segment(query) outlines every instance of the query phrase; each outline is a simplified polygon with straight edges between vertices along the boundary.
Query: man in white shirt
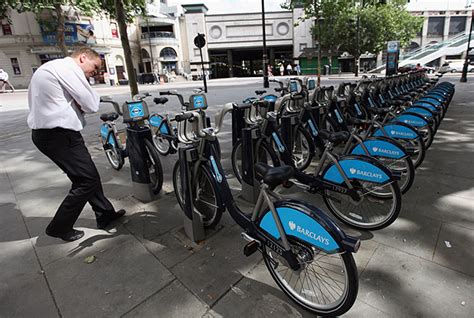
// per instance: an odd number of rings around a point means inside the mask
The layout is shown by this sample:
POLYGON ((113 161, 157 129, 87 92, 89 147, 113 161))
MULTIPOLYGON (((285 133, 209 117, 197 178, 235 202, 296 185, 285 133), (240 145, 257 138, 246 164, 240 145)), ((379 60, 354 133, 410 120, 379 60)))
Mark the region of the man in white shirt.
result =
POLYGON ((99 54, 90 48, 84 47, 76 50, 70 57, 54 60, 44 64, 33 75, 28 92, 28 99, 30 112, 27 121, 29 126, 32 130, 32 140, 36 147, 64 171, 72 182, 72 186, 68 194, 59 207, 53 219, 46 229, 46 235, 60 238, 66 241, 73 241, 79 239, 85 234, 72 228, 88 201, 96 215, 97 226, 100 230, 105 228, 112 222, 125 214, 124 210, 115 211, 111 203, 104 195, 99 174, 84 143, 80 130, 85 126, 84 113, 93 113, 98 111, 100 99, 90 86, 88 80, 92 76, 101 68, 101 62, 99 54))

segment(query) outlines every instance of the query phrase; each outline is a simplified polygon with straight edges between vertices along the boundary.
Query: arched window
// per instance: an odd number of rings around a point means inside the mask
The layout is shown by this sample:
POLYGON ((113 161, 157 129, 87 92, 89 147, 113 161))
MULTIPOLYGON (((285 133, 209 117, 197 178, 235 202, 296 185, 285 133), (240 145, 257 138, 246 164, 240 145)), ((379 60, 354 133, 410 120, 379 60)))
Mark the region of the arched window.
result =
POLYGON ((170 47, 165 47, 167 48, 163 48, 160 53, 160 57, 166 60, 167 59, 175 60, 177 58, 177 54, 175 50, 174 49, 170 47))
POLYGON ((150 57, 150 56, 147 50, 143 49, 141 49, 141 55, 142 59, 149 59, 150 57))

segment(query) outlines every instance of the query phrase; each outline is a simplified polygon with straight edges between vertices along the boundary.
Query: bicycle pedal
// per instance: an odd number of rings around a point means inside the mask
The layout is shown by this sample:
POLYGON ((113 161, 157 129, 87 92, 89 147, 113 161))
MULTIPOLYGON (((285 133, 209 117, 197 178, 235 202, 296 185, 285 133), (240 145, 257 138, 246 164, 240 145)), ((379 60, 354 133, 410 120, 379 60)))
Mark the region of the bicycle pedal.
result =
POLYGON ((249 256, 253 254, 257 251, 259 247, 259 243, 256 241, 254 240, 245 245, 244 250, 244 255, 248 257, 249 256))

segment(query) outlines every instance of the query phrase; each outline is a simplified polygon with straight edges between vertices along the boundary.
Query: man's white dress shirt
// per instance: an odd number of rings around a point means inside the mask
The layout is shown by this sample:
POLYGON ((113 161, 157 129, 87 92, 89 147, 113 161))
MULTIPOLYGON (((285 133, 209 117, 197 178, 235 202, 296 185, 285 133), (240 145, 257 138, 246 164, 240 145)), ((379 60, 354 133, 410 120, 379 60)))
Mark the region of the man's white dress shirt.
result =
POLYGON ((28 125, 31 129, 45 129, 58 127, 78 131, 82 130, 85 125, 84 116, 82 112, 87 113, 97 112, 99 108, 100 97, 97 93, 93 91, 82 70, 76 62, 70 57, 50 61, 41 66, 34 74, 31 80, 28 91, 28 100, 30 112, 27 119, 28 125))

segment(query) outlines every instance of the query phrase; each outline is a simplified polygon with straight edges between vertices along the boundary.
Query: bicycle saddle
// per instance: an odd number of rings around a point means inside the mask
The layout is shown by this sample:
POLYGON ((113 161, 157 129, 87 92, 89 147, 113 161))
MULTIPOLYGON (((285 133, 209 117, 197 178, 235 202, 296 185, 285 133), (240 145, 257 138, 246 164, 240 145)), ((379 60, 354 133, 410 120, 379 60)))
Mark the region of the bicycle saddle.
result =
POLYGON ((267 90, 256 90, 255 93, 257 95, 261 95, 267 92, 265 91, 267 90))
POLYGON ((168 102, 168 98, 164 97, 157 97, 153 99, 154 103, 157 104, 166 104, 164 103, 168 102))
POLYGON ((349 124, 358 125, 362 125, 369 124, 372 122, 369 120, 363 119, 359 119, 354 117, 350 117, 346 119, 349 124))
POLYGON ((287 165, 276 167, 272 167, 264 163, 260 162, 255 165, 255 171, 256 179, 260 181, 262 180, 266 184, 272 189, 288 180, 294 175, 294 171, 292 167, 287 165))
POLYGON ((375 107, 370 107, 367 109, 370 113, 375 114, 382 114, 382 115, 387 113, 391 111, 390 107, 385 107, 381 108, 375 107))
POLYGON ((349 139, 350 135, 349 133, 345 131, 337 132, 330 132, 326 130, 320 130, 319 135, 324 139, 335 144, 338 144, 346 141, 349 139))
POLYGON ((105 122, 108 121, 112 121, 118 118, 119 116, 119 114, 115 112, 110 112, 112 113, 104 113, 100 115, 100 119, 105 122))

